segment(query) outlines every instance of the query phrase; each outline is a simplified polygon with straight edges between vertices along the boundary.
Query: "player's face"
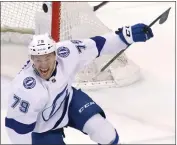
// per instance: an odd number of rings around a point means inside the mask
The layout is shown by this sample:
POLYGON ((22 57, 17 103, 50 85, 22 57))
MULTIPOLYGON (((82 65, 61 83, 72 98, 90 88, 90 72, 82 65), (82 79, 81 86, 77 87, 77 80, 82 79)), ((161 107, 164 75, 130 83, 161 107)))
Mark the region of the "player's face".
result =
POLYGON ((52 52, 52 53, 44 55, 34 55, 31 57, 33 61, 34 65, 35 68, 43 79, 47 79, 51 77, 51 73, 52 75, 53 71, 55 68, 54 68, 56 64, 56 56, 55 52, 52 52))

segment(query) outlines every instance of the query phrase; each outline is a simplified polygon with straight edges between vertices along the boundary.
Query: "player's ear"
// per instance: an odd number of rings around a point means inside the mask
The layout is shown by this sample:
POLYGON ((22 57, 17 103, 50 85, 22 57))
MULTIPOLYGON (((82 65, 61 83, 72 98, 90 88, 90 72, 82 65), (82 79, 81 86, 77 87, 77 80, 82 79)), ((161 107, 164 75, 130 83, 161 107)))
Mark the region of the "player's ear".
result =
POLYGON ((30 55, 28 56, 30 61, 33 61, 34 56, 30 55))
POLYGON ((54 53, 55 59, 56 61, 57 59, 56 51, 52 52, 54 53))
POLYGON ((54 51, 53 54, 56 58, 56 51, 54 51))

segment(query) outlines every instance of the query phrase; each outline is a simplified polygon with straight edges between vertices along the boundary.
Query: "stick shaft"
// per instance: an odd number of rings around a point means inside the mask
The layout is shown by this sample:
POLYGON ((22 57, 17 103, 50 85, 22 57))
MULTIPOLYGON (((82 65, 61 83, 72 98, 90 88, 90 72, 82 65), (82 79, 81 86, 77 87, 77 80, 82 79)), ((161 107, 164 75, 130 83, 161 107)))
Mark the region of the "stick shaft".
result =
POLYGON ((103 1, 105 2, 102 2, 99 4, 93 7, 93 11, 96 11, 108 3, 108 1, 103 1))
MULTIPOLYGON (((101 72, 103 72, 111 63, 125 51, 129 46, 127 48, 121 51, 112 58, 108 63, 104 65, 100 71, 101 72)), ((167 10, 155 19, 154 21, 150 23, 148 27, 150 27, 154 25, 157 21, 161 19, 161 18, 165 13, 167 16, 165 17, 168 17, 168 11, 169 13, 170 8, 167 10)), ((165 22, 165 21, 164 20, 164 22, 165 22)))

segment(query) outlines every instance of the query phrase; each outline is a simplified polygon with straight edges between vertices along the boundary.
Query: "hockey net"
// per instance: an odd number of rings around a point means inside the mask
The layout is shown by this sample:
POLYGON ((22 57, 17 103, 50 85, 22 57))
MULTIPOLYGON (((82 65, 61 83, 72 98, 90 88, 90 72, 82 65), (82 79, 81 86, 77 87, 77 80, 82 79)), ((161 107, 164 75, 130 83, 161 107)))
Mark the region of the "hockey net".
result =
MULTIPOLYGON (((111 31, 111 30, 100 21, 93 9, 87 2, 61 2, 45 3, 48 8, 42 6, 44 6, 42 2, 2 2, 1 5, 1 68, 1 75, 13 77, 17 74, 22 67, 25 62, 28 58, 27 50, 27 46, 33 34, 43 33, 47 32, 51 34, 54 39, 65 40, 71 39, 86 38, 97 35, 101 35, 111 31)), ((93 78, 108 61, 114 56, 112 55, 103 56, 96 59, 82 71, 78 73, 76 77, 76 81, 75 85, 79 87, 93 88, 102 87, 107 87, 124 86, 132 84, 140 79, 140 68, 125 56, 124 52, 113 64, 97 77, 93 79, 93 78)))

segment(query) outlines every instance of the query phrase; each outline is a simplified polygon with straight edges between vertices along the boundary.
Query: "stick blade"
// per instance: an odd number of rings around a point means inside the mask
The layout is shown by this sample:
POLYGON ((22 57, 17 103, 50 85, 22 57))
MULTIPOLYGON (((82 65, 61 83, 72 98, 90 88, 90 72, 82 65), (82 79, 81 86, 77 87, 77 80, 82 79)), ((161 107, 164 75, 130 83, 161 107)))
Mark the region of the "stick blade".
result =
POLYGON ((159 24, 163 24, 167 19, 169 14, 169 12, 171 8, 171 6, 168 10, 163 13, 159 21, 159 24))

